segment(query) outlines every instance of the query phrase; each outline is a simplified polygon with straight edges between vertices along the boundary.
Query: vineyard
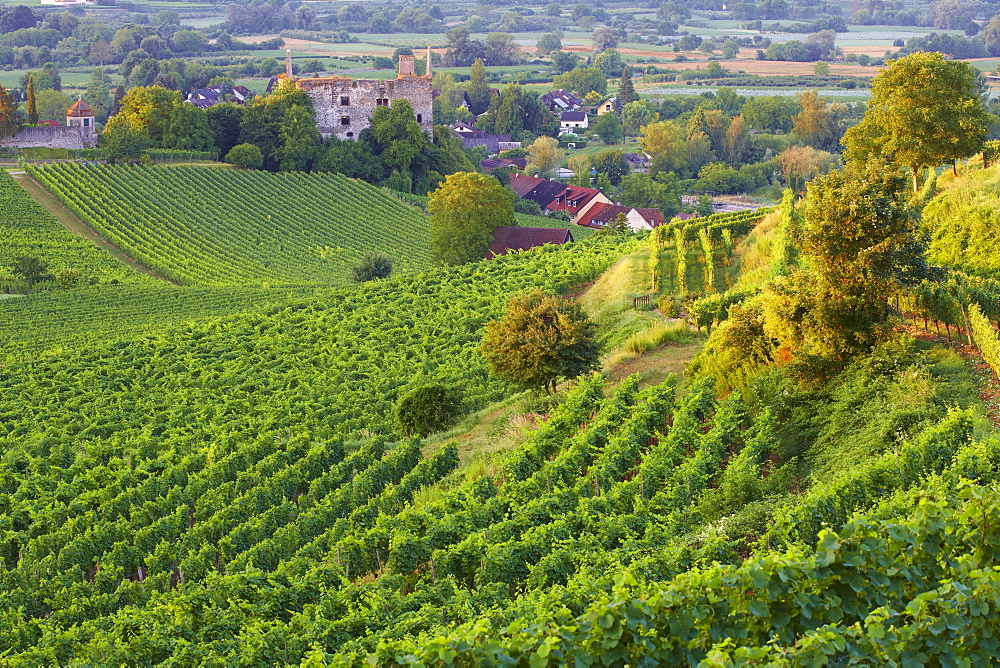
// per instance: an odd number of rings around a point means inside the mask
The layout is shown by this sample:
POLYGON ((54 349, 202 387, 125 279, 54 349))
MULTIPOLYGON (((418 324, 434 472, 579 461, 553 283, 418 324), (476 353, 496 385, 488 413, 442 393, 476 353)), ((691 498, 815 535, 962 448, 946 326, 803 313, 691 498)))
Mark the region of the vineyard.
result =
MULTIPOLYGON (((563 664, 603 647, 601 655, 678 664, 733 649, 722 639, 737 634, 764 652, 804 652, 795 642, 829 630, 828 650, 874 614, 905 615, 903 589, 937 595, 940 576, 979 584, 990 579, 970 566, 932 563, 913 550, 914 570, 876 579, 898 546, 934 540, 926 525, 941 516, 956 523, 983 510, 973 497, 948 500, 958 479, 987 483, 996 477, 996 445, 972 441, 973 414, 955 410, 916 434, 903 448, 818 484, 806 494, 775 502, 788 488, 795 463, 779 464, 782 445, 769 411, 752 416, 737 394, 718 402, 711 379, 702 379, 678 397, 674 380, 641 390, 633 377, 609 393, 597 376, 583 380, 494 475, 465 480, 436 500, 411 504, 416 491, 450 474, 459 462, 453 445, 423 458, 418 442, 371 439, 354 446, 294 429, 256 438, 217 433, 209 443, 196 436, 154 458, 143 445, 96 467, 93 460, 114 446, 85 439, 81 456, 29 439, 5 454, 6 467, 25 471, 4 481, 11 517, 33 518, 6 531, 3 542, 3 643, 13 664, 162 662, 287 663, 309 658, 359 665, 371 655, 381 663, 400 663, 411 654, 430 664, 447 655, 470 665, 534 655, 542 665, 563 664), (861 509, 892 520, 907 511, 916 486, 928 483, 938 492, 937 506, 912 532, 892 533, 853 516, 861 509), (56 460, 67 463, 59 485, 40 491, 56 460), (777 648, 770 643, 768 615, 785 617, 777 648), (740 567, 740 555, 759 540, 761 553, 740 567), (774 513, 767 535, 754 534, 763 514, 774 513), (487 629, 503 629, 486 644, 478 640, 487 629), (881 584, 871 592, 858 585, 872 578, 881 584), (857 570, 858 549, 872 556, 857 570)), ((892 649, 874 646, 870 656, 892 655, 892 649)), ((941 548, 954 551, 962 545, 957 537, 941 548)))
POLYGON ((4 242, 0 244, 0 282, 8 274, 15 260, 22 256, 36 257, 46 264, 50 273, 56 274, 61 270, 77 270, 87 282, 98 283, 121 282, 148 283, 152 281, 112 258, 89 242, 74 235, 68 231, 46 211, 4 171, 0 176, 0 234, 4 242))
POLYGON ((308 297, 320 298, 329 290, 324 288, 248 288, 244 287, 180 288, 157 281, 137 281, 115 285, 84 286, 66 290, 59 289, 33 295, 29 298, 10 299, 0 303, 0 364, 12 361, 28 361, 49 354, 73 349, 100 346, 112 340, 129 340, 163 333, 199 320, 243 313, 262 313, 278 305, 308 297))
POLYGON ((191 168, 155 168, 58 164, 30 167, 32 176, 59 198, 70 210, 132 259, 183 285, 218 286, 336 285, 347 282, 351 265, 366 251, 382 251, 393 256, 397 271, 420 270, 429 267, 427 246, 428 218, 416 209, 386 195, 376 187, 335 174, 282 173, 191 168))
POLYGON ((824 311, 841 294, 819 279, 817 229, 839 243, 871 231, 866 212, 826 221, 814 198, 798 204, 790 190, 779 207, 674 221, 647 234, 608 234, 451 268, 429 269, 423 203, 336 175, 65 165, 31 168, 33 176, 111 243, 180 286, 137 274, 68 234, 8 177, 0 176, 0 209, 12 211, 1 266, 26 253, 94 277, 91 283, 0 301, 0 656, 4 665, 135 665, 472 666, 987 665, 1000 655, 1000 437, 987 383, 1000 375, 1000 285, 984 259, 940 267, 909 260, 879 274, 892 288, 864 307, 885 312, 885 334, 851 354, 800 356, 790 335, 850 331, 852 311, 824 311), (592 320, 604 370, 575 378, 550 395, 521 393, 489 374, 479 348, 486 323, 500 315, 510 296, 534 289, 576 300, 592 320), (462 424, 424 439, 410 437, 398 401, 432 385, 455 395, 462 424), (345 286, 351 264, 368 249, 389 252, 400 269, 387 279, 345 286))

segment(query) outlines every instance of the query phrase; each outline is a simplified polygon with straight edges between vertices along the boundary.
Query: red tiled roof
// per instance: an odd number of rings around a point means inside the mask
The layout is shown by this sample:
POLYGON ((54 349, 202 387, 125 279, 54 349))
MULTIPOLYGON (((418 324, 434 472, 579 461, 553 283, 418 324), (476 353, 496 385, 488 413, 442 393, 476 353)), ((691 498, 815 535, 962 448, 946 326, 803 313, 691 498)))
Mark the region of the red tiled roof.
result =
POLYGON ((502 226, 495 229, 493 241, 490 245, 486 255, 486 260, 513 251, 525 250, 547 244, 562 244, 574 241, 569 229, 557 228, 539 228, 508 226, 502 226))
POLYGON ((666 223, 665 222, 662 213, 658 208, 637 208, 636 211, 653 227, 657 227, 666 223))
POLYGON ((577 186, 566 186, 565 191, 546 207, 551 210, 566 210, 573 214, 580 210, 596 196, 601 192, 595 189, 577 186))
POLYGON ((494 158, 485 158, 479 162, 484 171, 489 172, 499 168, 514 167, 518 169, 525 169, 527 165, 527 160, 523 158, 508 159, 494 158))
POLYGON ((584 187, 567 185, 562 183, 524 175, 514 175, 511 179, 511 188, 518 196, 538 203, 541 208, 551 210, 567 210, 574 214, 599 194, 600 190, 584 187))
POLYGON ((89 117, 95 115, 93 110, 86 102, 79 98, 67 111, 67 117, 89 117))
POLYGON ((524 175, 512 175, 510 185, 512 189, 519 197, 523 197, 540 184, 546 179, 524 175))
POLYGON ((615 218, 621 213, 627 215, 631 210, 631 208, 605 203, 600 203, 595 205, 578 220, 577 219, 576 224, 590 227, 602 227, 615 218))

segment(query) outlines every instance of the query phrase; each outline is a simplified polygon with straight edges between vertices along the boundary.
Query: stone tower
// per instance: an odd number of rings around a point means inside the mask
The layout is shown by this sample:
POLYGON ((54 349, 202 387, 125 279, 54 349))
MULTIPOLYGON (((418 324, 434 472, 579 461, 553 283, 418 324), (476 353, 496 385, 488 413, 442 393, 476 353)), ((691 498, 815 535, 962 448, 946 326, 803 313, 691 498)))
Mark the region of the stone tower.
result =
POLYGON ((67 110, 66 121, 67 127, 78 127, 83 138, 84 145, 89 147, 96 143, 95 113, 91 107, 80 98, 67 110))
POLYGON ((400 55, 398 63, 398 78, 411 77, 415 76, 415 57, 412 55, 400 55))

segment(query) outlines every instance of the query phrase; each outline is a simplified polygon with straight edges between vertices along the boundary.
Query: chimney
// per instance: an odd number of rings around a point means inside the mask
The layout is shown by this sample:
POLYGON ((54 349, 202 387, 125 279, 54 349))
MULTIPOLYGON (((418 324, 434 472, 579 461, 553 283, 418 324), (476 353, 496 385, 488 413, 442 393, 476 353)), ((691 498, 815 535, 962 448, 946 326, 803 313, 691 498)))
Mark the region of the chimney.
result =
POLYGON ((293 76, 292 69, 291 53, 290 49, 286 49, 286 77, 290 79, 293 76))
POLYGON ((426 75, 428 79, 432 79, 432 55, 431 46, 429 45, 427 46, 426 69, 426 75))
POLYGON ((415 73, 415 57, 412 55, 400 55, 398 65, 398 74, 399 78, 406 77, 412 77, 415 73))

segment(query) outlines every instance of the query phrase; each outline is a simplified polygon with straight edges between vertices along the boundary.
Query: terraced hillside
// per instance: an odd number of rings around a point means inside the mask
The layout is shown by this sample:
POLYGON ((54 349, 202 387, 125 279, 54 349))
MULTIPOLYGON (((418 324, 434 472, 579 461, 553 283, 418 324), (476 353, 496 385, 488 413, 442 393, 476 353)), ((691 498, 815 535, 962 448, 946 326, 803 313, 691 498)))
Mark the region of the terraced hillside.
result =
POLYGON ((335 174, 280 173, 228 170, 60 164, 31 168, 31 174, 99 234, 136 261, 181 284, 206 286, 225 285, 273 286, 278 285, 333 285, 347 283, 350 267, 365 251, 382 251, 393 256, 397 271, 418 270, 429 267, 427 244, 429 220, 422 212, 386 195, 374 186, 335 174))

